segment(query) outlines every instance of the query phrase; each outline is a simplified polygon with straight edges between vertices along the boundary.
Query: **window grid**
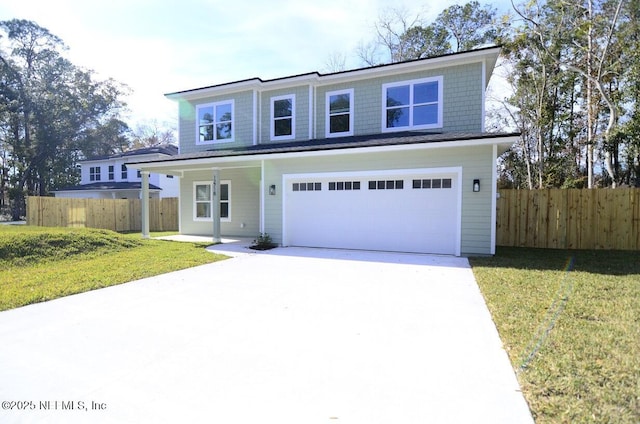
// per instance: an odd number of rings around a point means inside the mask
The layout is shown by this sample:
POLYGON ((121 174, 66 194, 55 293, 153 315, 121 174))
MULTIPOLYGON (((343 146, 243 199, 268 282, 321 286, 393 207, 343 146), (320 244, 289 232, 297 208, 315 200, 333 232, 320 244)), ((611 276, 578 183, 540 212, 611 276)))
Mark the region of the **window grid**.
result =
POLYGON ((436 178, 434 179, 413 179, 412 184, 413 189, 448 189, 452 188, 452 178, 444 178, 440 179, 436 178))
POLYGON ((207 144, 234 141, 234 100, 225 101, 200 105, 196 106, 197 130, 197 144, 207 144))
POLYGON ((294 192, 303 191, 321 191, 322 189, 322 183, 318 182, 309 182, 305 183, 303 182, 301 183, 292 183, 292 189, 294 192))
POLYGON ((356 190, 360 190, 361 185, 361 181, 336 181, 334 182, 329 182, 328 187, 329 191, 341 191, 356 190))
MULTIPOLYGON (((213 184, 209 182, 194 182, 194 221, 210 221, 212 218, 213 184)), ((231 182, 227 180, 220 181, 220 193, 219 197, 220 219, 224 222, 231 222, 231 182)))
POLYGON ((383 105, 382 128, 383 132, 396 131, 405 129, 425 129, 442 127, 442 116, 443 100, 442 89, 443 78, 440 76, 431 78, 387 84, 383 85, 382 101, 383 105))
POLYGON ((271 139, 276 140, 295 139, 295 95, 291 94, 271 98, 271 139))
POLYGON ((370 180, 368 183, 368 190, 382 190, 403 189, 404 187, 404 180, 370 180))
POLYGON ((348 136, 353 135, 354 107, 353 109, 354 99, 354 89, 326 92, 326 109, 325 132, 327 137, 348 136))
POLYGON ((89 177, 90 181, 101 181, 101 169, 100 165, 95 167, 90 167, 89 177))

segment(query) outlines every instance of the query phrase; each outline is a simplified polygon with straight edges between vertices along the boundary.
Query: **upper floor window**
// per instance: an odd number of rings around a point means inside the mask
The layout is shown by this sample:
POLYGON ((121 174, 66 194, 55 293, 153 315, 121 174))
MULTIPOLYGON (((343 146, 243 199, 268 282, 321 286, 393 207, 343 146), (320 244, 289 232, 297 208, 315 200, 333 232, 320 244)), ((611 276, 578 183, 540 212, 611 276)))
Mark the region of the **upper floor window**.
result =
POLYGON ((394 131, 412 129, 442 128, 443 98, 442 76, 395 83, 384 84, 382 88, 383 92, 383 126, 382 131, 394 131))
POLYGON ((115 178, 114 167, 113 165, 109 165, 108 168, 108 180, 113 181, 115 178))
POLYGON ((345 136, 353 135, 353 120, 354 116, 353 109, 353 101, 354 93, 353 89, 330 92, 326 93, 326 137, 345 136))
POLYGON ((295 95, 285 95, 271 98, 271 139, 276 140, 291 139, 295 139, 295 95))
POLYGON ((233 126, 234 106, 233 100, 228 101, 199 105, 196 107, 198 138, 197 144, 206 144, 218 142, 231 142, 234 138, 233 126))
POLYGON ((128 176, 127 171, 127 166, 124 164, 122 164, 121 167, 121 179, 123 180, 127 180, 128 176))
POLYGON ((95 167, 90 167, 89 177, 90 181, 100 181, 101 179, 101 169, 100 165, 95 167))

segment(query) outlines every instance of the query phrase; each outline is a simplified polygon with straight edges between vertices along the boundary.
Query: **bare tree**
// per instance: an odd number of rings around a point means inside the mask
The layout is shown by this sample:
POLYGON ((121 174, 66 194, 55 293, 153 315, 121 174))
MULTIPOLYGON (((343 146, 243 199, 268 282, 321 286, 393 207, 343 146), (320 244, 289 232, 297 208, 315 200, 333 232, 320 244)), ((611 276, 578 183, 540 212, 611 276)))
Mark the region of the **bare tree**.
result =
POLYGON ((138 123, 132 133, 131 148, 135 149, 147 147, 153 147, 170 144, 176 144, 175 128, 170 127, 167 123, 159 123, 156 119, 139 123, 138 123))
POLYGON ((327 58, 325 62, 324 69, 325 72, 332 73, 344 71, 346 70, 346 64, 347 56, 344 52, 334 51, 327 58))

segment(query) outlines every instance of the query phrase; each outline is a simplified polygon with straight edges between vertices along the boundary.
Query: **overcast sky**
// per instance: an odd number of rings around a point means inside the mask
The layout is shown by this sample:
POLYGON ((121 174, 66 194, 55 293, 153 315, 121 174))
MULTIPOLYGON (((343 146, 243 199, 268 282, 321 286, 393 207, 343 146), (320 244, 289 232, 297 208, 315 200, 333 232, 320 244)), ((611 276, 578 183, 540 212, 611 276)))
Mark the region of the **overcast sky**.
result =
MULTIPOLYGON (((177 106, 162 96, 166 93, 255 77, 268 79, 315 71, 325 71, 329 56, 338 51, 349 56, 348 67, 359 67, 354 51, 359 42, 372 40, 374 22, 385 8, 402 6, 413 13, 420 13, 432 20, 445 8, 455 3, 463 4, 467 1, 445 0, 408 0, 404 1, 366 0, 182 0, 178 1, 148 0, 15 0, 0 2, 0 20, 17 19, 31 20, 61 38, 69 48, 68 57, 75 65, 96 71, 101 79, 112 78, 129 86, 134 93, 126 99, 131 111, 129 123, 155 119, 160 122, 176 122, 177 106)), ((501 0, 492 4, 505 10, 509 2, 501 0)))

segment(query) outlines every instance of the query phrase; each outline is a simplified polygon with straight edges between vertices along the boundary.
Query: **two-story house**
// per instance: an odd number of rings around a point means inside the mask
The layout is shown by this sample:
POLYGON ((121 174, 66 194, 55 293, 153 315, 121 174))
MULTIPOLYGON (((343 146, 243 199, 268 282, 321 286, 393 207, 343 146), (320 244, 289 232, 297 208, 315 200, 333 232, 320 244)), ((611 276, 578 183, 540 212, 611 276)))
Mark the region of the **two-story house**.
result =
POLYGON ((484 131, 486 88, 501 49, 494 47, 430 58, 328 74, 314 72, 270 80, 256 78, 166 94, 179 105, 179 155, 167 159, 130 164, 143 173, 166 173, 180 178, 180 233, 209 236, 218 241, 222 235, 254 237, 259 233, 268 233, 279 245, 452 254, 493 254, 495 249, 496 157, 518 139, 515 134, 489 134, 484 131))
MULTIPOLYGON (((55 197, 76 198, 112 199, 139 199, 141 195, 141 184, 142 180, 140 171, 135 169, 129 169, 126 164, 143 160, 162 160, 178 154, 178 147, 171 145, 143 148, 107 156, 93 158, 79 162, 81 174, 81 180, 79 185, 67 187, 54 192, 55 197)), ((149 196, 153 198, 179 197, 179 180, 172 175, 154 173, 148 178, 149 196)))

